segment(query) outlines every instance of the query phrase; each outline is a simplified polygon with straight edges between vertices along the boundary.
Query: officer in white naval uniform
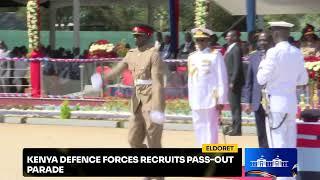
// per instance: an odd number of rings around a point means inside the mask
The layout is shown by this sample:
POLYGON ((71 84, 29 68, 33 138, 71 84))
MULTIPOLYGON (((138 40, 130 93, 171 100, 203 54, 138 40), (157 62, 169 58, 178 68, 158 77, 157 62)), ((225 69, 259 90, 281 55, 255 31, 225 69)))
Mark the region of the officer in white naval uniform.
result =
POLYGON ((213 33, 212 31, 204 28, 194 28, 192 32, 196 42, 197 51, 189 55, 188 60, 188 79, 189 101, 190 106, 192 110, 193 125, 194 127, 197 143, 200 146, 206 143, 218 143, 218 138, 219 116, 224 104, 227 104, 228 94, 228 81, 225 63, 223 57, 218 50, 211 50, 209 47, 209 38, 213 33))
POLYGON ((258 84, 265 85, 265 90, 269 100, 270 111, 266 123, 269 148, 295 148, 296 146, 297 133, 296 122, 297 105, 296 88, 298 86, 307 84, 308 80, 307 70, 304 67, 304 59, 300 50, 288 43, 289 29, 295 25, 285 22, 269 22, 270 26, 271 26, 273 39, 276 44, 274 48, 268 49, 265 59, 261 61, 257 75, 258 84))

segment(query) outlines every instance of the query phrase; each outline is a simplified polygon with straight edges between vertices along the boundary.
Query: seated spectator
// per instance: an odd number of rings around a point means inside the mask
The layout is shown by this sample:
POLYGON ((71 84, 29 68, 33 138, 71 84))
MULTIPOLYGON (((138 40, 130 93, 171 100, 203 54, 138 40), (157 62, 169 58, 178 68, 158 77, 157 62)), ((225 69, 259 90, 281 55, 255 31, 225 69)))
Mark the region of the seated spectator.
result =
POLYGON ((315 56, 317 52, 317 43, 318 37, 314 32, 314 26, 307 24, 305 28, 304 28, 302 32, 301 43, 301 50, 304 56, 315 56))
POLYGON ((185 62, 179 62, 177 66, 177 72, 179 75, 180 76, 183 78, 183 84, 182 86, 186 88, 183 88, 183 97, 188 97, 188 90, 187 86, 188 78, 188 72, 187 63, 185 62))
MULTIPOLYGON (((29 63, 24 61, 11 61, 7 63, 9 63, 12 70, 8 70, 9 73, 10 71, 11 76, 16 78, 11 78, 9 79, 9 83, 13 85, 17 85, 18 86, 13 86, 10 88, 10 92, 15 93, 24 93, 27 86, 23 86, 26 85, 28 85, 28 82, 26 78, 24 77, 27 75, 28 71, 29 63)), ((26 57, 26 51, 25 47, 16 47, 11 51, 10 56, 12 58, 21 58, 26 57)))
POLYGON ((169 74, 167 80, 167 84, 165 90, 165 94, 166 98, 180 98, 184 97, 184 88, 183 88, 186 84, 182 75, 177 72, 177 68, 176 64, 170 64, 169 67, 169 74))
POLYGON ((223 56, 226 50, 225 48, 218 43, 218 38, 216 34, 214 34, 210 36, 210 46, 212 50, 219 50, 219 51, 223 56))
POLYGON ((249 46, 250 46, 248 42, 244 41, 241 41, 241 45, 240 43, 241 47, 241 48, 243 55, 243 56, 246 61, 247 56, 248 58, 249 53, 250 49, 249 51, 249 46))
POLYGON ((262 30, 258 30, 256 32, 255 30, 248 33, 247 43, 248 49, 248 54, 252 53, 252 52, 256 51, 257 47, 257 39, 259 34, 260 33, 258 32, 262 30))
MULTIPOLYGON (((11 64, 9 61, 0 61, 0 76, 3 77, 10 77, 10 71, 6 70, 10 68, 11 64)), ((7 46, 4 41, 0 41, 0 58, 6 58, 10 56, 10 52, 7 47, 7 46)), ((0 92, 3 93, 9 93, 10 91, 10 87, 6 86, 0 86, 0 92)), ((0 85, 9 85, 10 83, 9 78, 1 78, 0 81, 0 85)))
POLYGON ((89 50, 86 49, 86 51, 85 49, 80 57, 80 59, 88 59, 89 57, 89 50))
POLYGON ((170 35, 166 35, 164 40, 164 44, 160 47, 159 52, 160 50, 160 56, 162 60, 169 59, 173 57, 173 53, 171 45, 171 39, 170 35))
POLYGON ((154 47, 157 49, 158 49, 162 48, 160 47, 163 46, 163 40, 162 33, 161 32, 157 32, 156 35, 156 39, 154 47))
POLYGON ((7 46, 4 41, 0 41, 0 58, 4 58, 9 56, 10 51, 9 51, 7 46))
POLYGON ((190 54, 190 53, 195 51, 195 44, 190 33, 188 32, 186 32, 185 35, 185 40, 184 44, 181 45, 179 49, 178 56, 179 59, 187 59, 189 54, 190 54))

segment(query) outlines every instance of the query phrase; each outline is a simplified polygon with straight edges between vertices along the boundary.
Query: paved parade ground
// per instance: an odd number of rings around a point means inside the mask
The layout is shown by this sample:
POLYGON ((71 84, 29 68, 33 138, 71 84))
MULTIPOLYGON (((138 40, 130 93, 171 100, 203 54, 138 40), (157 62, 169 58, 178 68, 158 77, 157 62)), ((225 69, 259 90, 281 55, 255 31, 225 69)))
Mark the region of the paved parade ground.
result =
MULTIPOLYGON (((119 128, 84 127, 68 126, 40 125, 11 124, 1 123, 0 128, 1 151, 0 158, 0 180, 18 180, 22 179, 35 180, 56 180, 60 179, 67 180, 93 180, 98 179, 123 180, 127 179, 138 180, 143 179, 139 177, 133 178, 122 178, 107 177, 101 178, 94 178, 90 177, 86 178, 23 178, 22 173, 22 152, 23 148, 74 148, 124 148, 129 147, 127 141, 127 129, 119 128)), ((162 140, 164 147, 176 147, 180 148, 187 147, 195 147, 195 139, 192 131, 164 131, 164 136, 162 140)), ((227 143, 232 143, 239 144, 240 147, 258 147, 257 136, 249 136, 233 137, 227 136, 227 143)), ((199 179, 212 179, 210 178, 165 178, 169 180, 178 180, 190 179, 194 180, 199 179)), ((219 133, 219 142, 223 142, 223 136, 219 133)))

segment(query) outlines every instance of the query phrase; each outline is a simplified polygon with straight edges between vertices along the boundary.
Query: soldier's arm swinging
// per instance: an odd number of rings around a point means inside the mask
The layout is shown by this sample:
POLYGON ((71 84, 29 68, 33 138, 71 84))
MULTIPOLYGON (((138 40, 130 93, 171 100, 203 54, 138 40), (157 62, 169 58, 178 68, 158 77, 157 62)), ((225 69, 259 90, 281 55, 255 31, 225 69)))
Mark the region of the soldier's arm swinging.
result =
POLYGON ((126 61, 124 60, 120 62, 115 66, 117 67, 113 68, 111 72, 107 74, 106 78, 105 76, 106 80, 113 80, 121 74, 124 70, 128 68, 128 65, 126 61))
POLYGON ((152 57, 151 63, 152 62, 151 68, 152 88, 152 111, 164 112, 165 108, 164 97, 164 82, 163 78, 164 74, 164 64, 162 60, 161 60, 158 52, 155 52, 152 57))

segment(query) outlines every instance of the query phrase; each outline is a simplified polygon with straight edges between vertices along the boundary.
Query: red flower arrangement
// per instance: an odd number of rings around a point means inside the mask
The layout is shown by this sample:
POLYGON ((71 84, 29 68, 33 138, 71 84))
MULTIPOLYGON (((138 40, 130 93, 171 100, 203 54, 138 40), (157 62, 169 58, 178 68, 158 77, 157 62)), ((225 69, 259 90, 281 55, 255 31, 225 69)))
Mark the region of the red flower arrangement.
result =
POLYGON ((305 62, 305 66, 308 72, 310 80, 312 80, 319 81, 320 83, 320 75, 319 77, 320 69, 320 58, 318 57, 313 56, 309 56, 304 58, 305 62))
POLYGON ((116 53, 115 51, 114 53, 114 45, 107 40, 98 40, 89 47, 89 58, 114 58, 118 57, 116 53))

